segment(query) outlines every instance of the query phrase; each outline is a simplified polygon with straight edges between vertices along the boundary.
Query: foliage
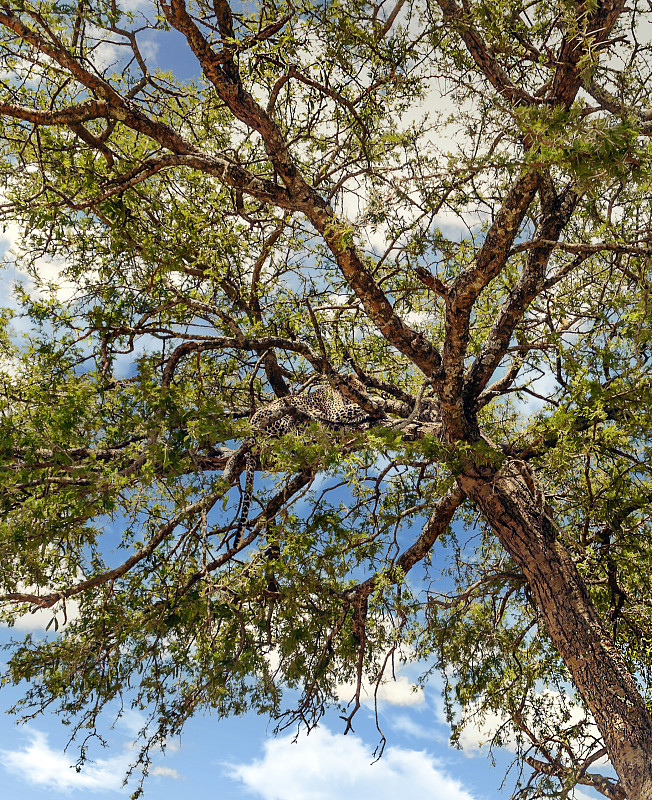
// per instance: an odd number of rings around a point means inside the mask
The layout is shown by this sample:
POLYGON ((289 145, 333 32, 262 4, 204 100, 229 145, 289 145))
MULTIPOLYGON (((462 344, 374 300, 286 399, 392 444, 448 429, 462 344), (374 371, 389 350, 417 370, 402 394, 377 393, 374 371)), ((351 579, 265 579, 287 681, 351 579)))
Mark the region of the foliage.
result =
POLYGON ((363 685, 379 686, 394 658, 423 659, 424 671, 443 670, 454 737, 474 716, 501 714, 496 744, 515 739, 523 771, 518 796, 557 796, 579 782, 618 799, 630 788, 589 697, 551 625, 531 569, 482 499, 481 489, 508 475, 520 509, 526 500, 544 534, 552 525, 601 621, 600 635, 650 703, 651 569, 650 174, 649 9, 642 4, 483 0, 458 6, 452 1, 242 3, 173 0, 134 8, 100 0, 24 2, 1 8, 0 140, 4 219, 21 233, 8 262, 24 276, 2 318, 0 389, 0 601, 8 624, 31 607, 58 609, 56 636, 15 642, 5 681, 28 681, 24 711, 55 708, 79 728, 95 731, 99 714, 118 697, 151 714, 140 759, 204 708, 226 715, 253 709, 287 723, 317 724, 327 704, 340 704, 350 726, 363 685), (315 423, 260 447, 254 509, 242 548, 233 548, 240 498, 241 447, 253 409, 310 383, 327 383, 368 412, 368 425, 344 431, 315 423), (602 777, 592 768, 607 746, 623 784, 602 777), (185 81, 162 69, 164 51, 194 76, 185 81), (352 707, 337 687, 355 685, 352 707), (60 629, 60 612, 78 604, 60 629))

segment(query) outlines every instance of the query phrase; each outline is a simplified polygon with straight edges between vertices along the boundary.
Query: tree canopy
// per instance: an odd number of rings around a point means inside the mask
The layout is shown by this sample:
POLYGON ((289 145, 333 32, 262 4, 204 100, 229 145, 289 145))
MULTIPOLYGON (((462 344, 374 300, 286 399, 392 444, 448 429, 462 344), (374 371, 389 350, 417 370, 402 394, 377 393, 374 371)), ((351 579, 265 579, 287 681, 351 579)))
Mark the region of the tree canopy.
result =
POLYGON ((204 708, 226 716, 254 709, 285 723, 315 724, 346 681, 356 687, 342 714, 350 728, 365 686, 379 686, 399 659, 422 660, 424 673, 442 670, 454 737, 472 717, 495 711, 504 721, 495 743, 513 738, 522 767, 515 797, 561 796, 579 783, 615 800, 652 798, 651 663, 651 208, 650 7, 639 0, 523 0, 274 1, 176 0, 134 4, 105 0, 4 2, 0 3, 0 166, 3 219, 21 232, 10 262, 26 276, 1 318, 0 425, 0 602, 6 622, 36 607, 67 612, 67 624, 47 639, 15 641, 5 679, 29 682, 22 707, 29 713, 52 708, 92 732, 103 709, 119 697, 151 713, 141 758, 204 708), (347 428, 304 416, 280 439, 252 434, 249 415, 279 397, 300 418, 299 396, 326 385, 363 413, 366 424, 347 428), (255 458, 254 498, 240 542, 236 542, 247 451, 255 458), (155 46, 191 66, 189 80, 152 66, 155 46))

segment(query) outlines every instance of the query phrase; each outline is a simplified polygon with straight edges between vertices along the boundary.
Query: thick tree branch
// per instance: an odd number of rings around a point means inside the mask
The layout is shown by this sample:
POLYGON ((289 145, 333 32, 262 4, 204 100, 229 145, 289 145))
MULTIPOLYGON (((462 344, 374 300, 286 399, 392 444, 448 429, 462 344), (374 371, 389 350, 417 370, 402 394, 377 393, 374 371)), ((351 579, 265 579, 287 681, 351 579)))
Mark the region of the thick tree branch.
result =
POLYGON ((572 104, 582 83, 580 63, 591 51, 596 51, 596 46, 606 40, 623 10, 626 0, 600 0, 592 14, 588 12, 589 4, 579 3, 576 15, 577 26, 570 24, 570 35, 565 36, 555 59, 557 65, 548 102, 552 105, 561 105, 568 109, 572 104))
POLYGON ((652 720, 634 681, 613 643, 567 548, 556 533, 556 526, 549 517, 545 503, 533 493, 523 475, 522 465, 508 458, 500 467, 476 459, 463 468, 458 480, 461 487, 492 526, 502 544, 523 571, 539 608, 548 633, 564 661, 577 688, 593 715, 628 795, 632 797, 646 797, 646 793, 639 793, 639 787, 649 786, 649 743, 652 738, 652 720), (624 765, 637 765, 625 772, 624 765))
POLYGON ((241 190, 263 202, 270 203, 282 208, 288 208, 292 206, 286 190, 273 182, 255 175, 234 162, 221 155, 187 154, 157 154, 149 157, 127 173, 110 181, 102 193, 81 202, 68 201, 68 205, 77 210, 94 207, 110 197, 116 195, 164 170, 183 166, 192 168, 217 178, 224 184, 241 190))
POLYGON ((513 82, 509 76, 492 55, 473 22, 469 20, 463 9, 452 0, 436 0, 446 20, 457 29, 474 61, 490 84, 504 97, 514 105, 532 104, 537 101, 527 92, 513 82))
POLYGON ((462 438, 466 435, 466 425, 463 393, 464 365, 470 334, 470 322, 473 305, 481 292, 499 274, 506 264, 509 252, 540 184, 540 174, 532 168, 521 173, 508 192, 471 266, 461 272, 449 287, 446 296, 445 340, 443 350, 443 372, 437 386, 443 413, 448 416, 447 421, 452 436, 462 438))
MULTIPOLYGON (((395 583, 402 581, 405 575, 428 554, 439 537, 445 533, 453 518, 456 511, 466 501, 466 496, 460 487, 454 486, 442 497, 435 504, 430 516, 417 540, 400 555, 389 574, 384 573, 382 579, 395 583)), ((373 592, 378 582, 378 576, 374 575, 346 592, 347 597, 353 597, 363 594, 368 596, 373 592)))
POLYGON ((55 110, 49 110, 36 109, 10 103, 0 102, 0 114, 25 121, 37 125, 51 126, 60 125, 69 125, 94 120, 100 118, 108 118, 111 114, 111 109, 108 103, 102 100, 90 100, 80 104, 55 110))
MULTIPOLYGON (((590 786, 611 800, 627 800, 626 792, 620 784, 612 779, 598 774, 585 772, 580 776, 575 778, 576 782, 582 785, 590 786)), ((538 772, 545 775, 557 777, 563 779, 566 777, 564 770, 556 765, 545 762, 525 754, 524 759, 526 763, 538 772)), ((574 777, 571 773, 570 777, 574 777)))
MULTIPOLYGON (((119 120, 132 129, 149 136, 178 157, 184 157, 184 164, 219 178, 226 183, 250 194, 265 202, 269 202, 286 209, 292 207, 286 191, 273 182, 254 176, 243 168, 223 158, 208 156, 184 139, 178 132, 159 120, 150 119, 133 101, 124 98, 105 79, 83 68, 79 61, 62 47, 57 47, 45 40, 21 21, 10 8, 3 6, 0 12, 0 22, 45 55, 59 64, 85 87, 103 99, 91 101, 76 107, 49 112, 52 115, 48 123, 46 117, 40 116, 42 124, 64 124, 72 122, 74 123, 100 116, 119 120)), ((30 111, 21 107, 9 105, 17 115, 19 110, 24 114, 30 111)), ((31 113, 38 115, 33 118, 36 124, 39 121, 39 116, 48 113, 38 110, 31 113)), ((154 172, 163 167, 149 163, 154 172)))
POLYGON ((541 291, 545 280, 547 264, 557 241, 573 214, 579 199, 579 193, 569 185, 560 198, 554 198, 539 225, 536 238, 546 242, 529 251, 521 276, 509 293, 493 324, 478 356, 468 370, 464 380, 463 394, 465 403, 468 407, 473 404, 480 393, 487 385, 506 352, 514 332, 528 307, 541 291))
POLYGON ((206 76, 234 115, 261 136, 268 156, 288 189, 294 209, 305 214, 326 242, 344 276, 361 300, 367 312, 384 336, 429 376, 439 367, 440 357, 433 345, 401 320, 361 259, 354 245, 349 243, 350 233, 346 224, 338 220, 331 207, 301 175, 290 153, 288 145, 277 124, 241 85, 228 80, 212 48, 188 13, 183 0, 171 0, 170 4, 162 3, 166 19, 186 37, 206 76))

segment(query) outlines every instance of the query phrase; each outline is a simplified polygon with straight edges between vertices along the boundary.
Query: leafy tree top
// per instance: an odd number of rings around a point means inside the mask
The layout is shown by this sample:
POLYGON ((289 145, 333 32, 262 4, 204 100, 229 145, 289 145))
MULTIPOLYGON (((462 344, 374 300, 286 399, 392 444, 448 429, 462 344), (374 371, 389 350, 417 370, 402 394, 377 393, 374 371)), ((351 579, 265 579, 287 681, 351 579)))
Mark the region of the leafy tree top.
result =
POLYGON ((445 671, 455 736, 471 715, 500 710, 507 722, 495 740, 516 735, 524 771, 519 796, 552 795, 583 783, 614 799, 652 797, 652 722, 649 715, 650 571, 650 206, 649 9, 640 2, 411 2, 165 3, 130 8, 85 1, 1 4, 0 163, 4 219, 21 233, 10 261, 29 278, 2 317, 0 392, 0 600, 6 621, 30 608, 77 609, 53 638, 15 643, 6 679, 29 681, 24 710, 53 708, 93 731, 100 711, 120 696, 152 713, 141 757, 203 708, 230 715, 253 708, 287 722, 316 723, 344 681, 353 681, 353 704, 342 709, 349 728, 365 684, 380 685, 393 658, 418 658, 445 671), (366 425, 345 429, 308 418, 281 440, 253 434, 247 417, 280 396, 288 402, 317 386, 329 386, 366 414, 366 425), (260 470, 243 543, 233 547, 247 447, 260 470), (166 48, 195 67, 191 81, 152 66, 166 48), (593 767, 607 753, 619 776, 618 783, 593 767), (588 711, 580 724, 568 714, 575 701, 588 711), (298 701, 288 708, 286 687, 298 690, 298 701))

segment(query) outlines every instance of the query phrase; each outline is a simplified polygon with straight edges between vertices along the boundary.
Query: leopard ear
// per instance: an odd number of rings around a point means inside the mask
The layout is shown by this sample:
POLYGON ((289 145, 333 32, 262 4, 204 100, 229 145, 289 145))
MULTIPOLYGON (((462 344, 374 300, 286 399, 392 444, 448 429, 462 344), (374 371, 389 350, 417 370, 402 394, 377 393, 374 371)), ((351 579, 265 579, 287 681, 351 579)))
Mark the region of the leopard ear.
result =
POLYGON ((367 391, 364 385, 357 376, 356 373, 350 372, 343 375, 347 383, 357 389, 363 391, 367 391))

